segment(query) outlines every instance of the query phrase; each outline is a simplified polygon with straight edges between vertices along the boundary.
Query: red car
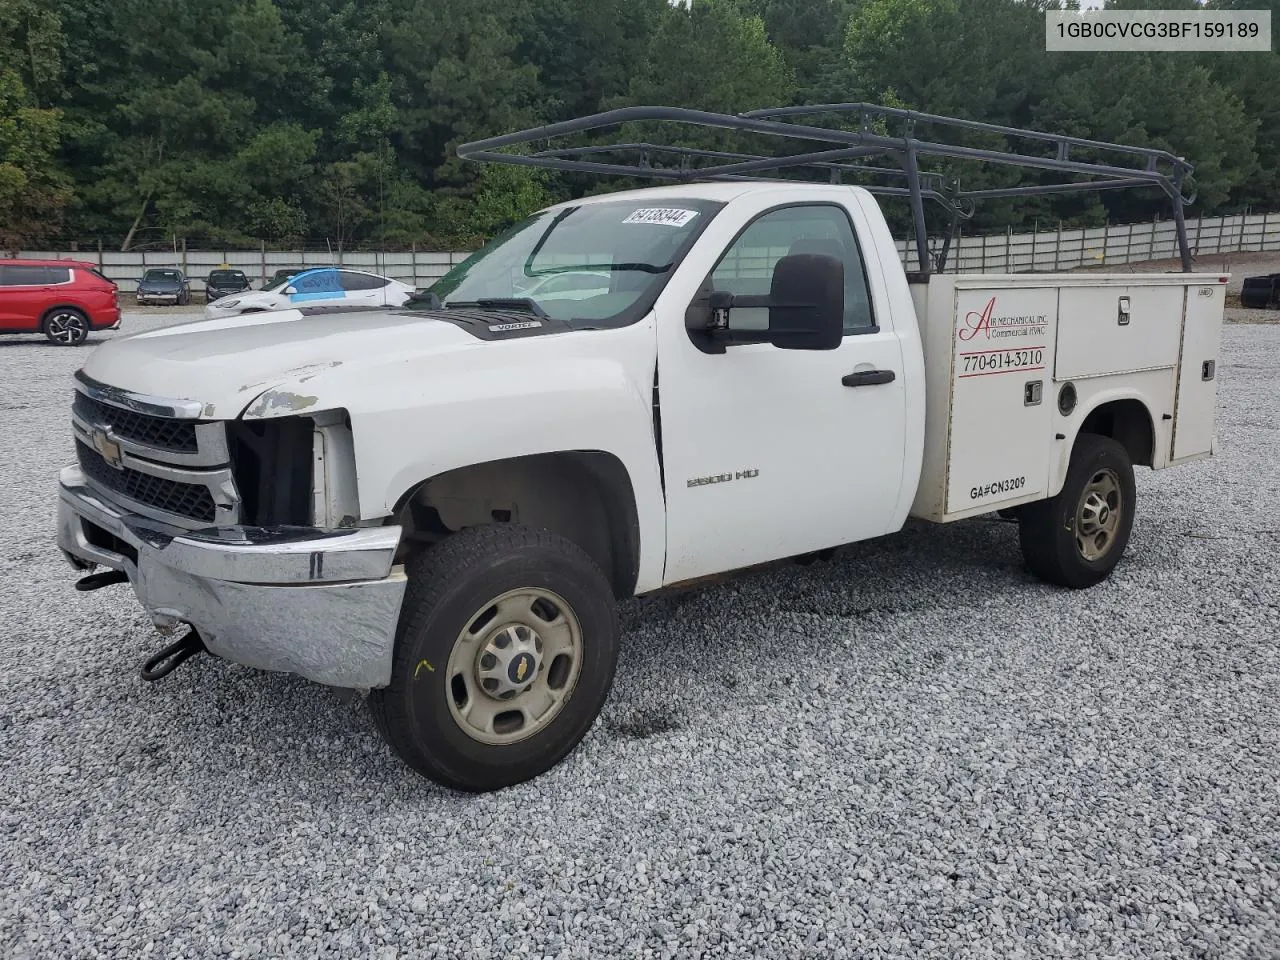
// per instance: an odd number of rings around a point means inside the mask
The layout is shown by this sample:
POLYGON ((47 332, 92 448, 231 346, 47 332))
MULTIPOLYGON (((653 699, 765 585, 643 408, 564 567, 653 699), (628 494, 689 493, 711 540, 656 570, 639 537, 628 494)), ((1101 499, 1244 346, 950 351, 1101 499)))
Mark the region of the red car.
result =
POLYGON ((42 333, 55 344, 73 346, 82 345, 91 330, 116 329, 121 321, 117 285, 102 274, 93 264, 69 260, 11 260, 0 260, 0 334, 42 333))

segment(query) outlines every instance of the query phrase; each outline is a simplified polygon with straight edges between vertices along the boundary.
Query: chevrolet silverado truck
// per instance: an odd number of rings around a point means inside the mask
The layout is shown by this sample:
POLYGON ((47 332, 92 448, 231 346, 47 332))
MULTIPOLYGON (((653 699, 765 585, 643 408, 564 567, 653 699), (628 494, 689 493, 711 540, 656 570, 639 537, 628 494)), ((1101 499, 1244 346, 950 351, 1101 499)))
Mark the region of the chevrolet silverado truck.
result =
POLYGON ((411 768, 454 788, 488 791, 548 770, 582 740, 608 698, 620 641, 614 602, 702 578, 890 534, 912 517, 946 523, 999 511, 1018 521, 1025 564, 1040 579, 1070 589, 1098 584, 1121 560, 1135 515, 1134 466, 1159 470, 1213 454, 1219 344, 1226 276, 1193 274, 908 274, 875 194, 860 186, 734 176, 604 194, 554 205, 513 226, 403 308, 299 308, 185 323, 114 339, 96 348, 75 376, 71 414, 76 462, 61 471, 57 542, 88 590, 127 580, 159 629, 188 631, 143 665, 151 680, 198 652, 367 695, 376 727, 411 768), (530 297, 533 282, 560 274, 584 283, 548 284, 530 297))

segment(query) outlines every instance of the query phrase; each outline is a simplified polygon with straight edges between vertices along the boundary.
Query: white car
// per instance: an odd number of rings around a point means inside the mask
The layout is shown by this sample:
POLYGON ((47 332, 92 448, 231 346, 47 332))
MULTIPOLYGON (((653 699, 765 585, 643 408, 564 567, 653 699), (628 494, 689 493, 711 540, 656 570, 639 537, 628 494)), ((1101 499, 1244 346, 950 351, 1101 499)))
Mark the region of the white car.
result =
POLYGON ((520 291, 521 295, 535 300, 548 299, 582 300, 610 293, 610 275, 599 271, 570 271, 554 273, 536 280, 520 291))
POLYGON ((308 270, 279 280, 260 290, 233 295, 208 304, 204 312, 208 318, 307 306, 368 306, 373 307, 400 306, 407 302, 415 288, 402 282, 371 273, 340 268, 324 267, 308 270))

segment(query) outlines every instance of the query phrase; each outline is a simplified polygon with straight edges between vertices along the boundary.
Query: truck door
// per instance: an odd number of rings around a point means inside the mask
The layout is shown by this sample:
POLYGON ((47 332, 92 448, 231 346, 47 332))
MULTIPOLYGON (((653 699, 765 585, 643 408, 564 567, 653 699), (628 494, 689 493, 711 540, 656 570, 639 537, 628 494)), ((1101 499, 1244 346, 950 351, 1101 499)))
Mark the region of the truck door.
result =
MULTIPOLYGON (((713 290, 745 295, 768 294, 775 264, 786 254, 824 252, 841 258, 845 273, 845 335, 838 349, 822 351, 784 349, 768 344, 735 344, 719 354, 703 352, 689 336, 683 312, 691 301, 668 305, 658 319, 658 379, 661 443, 668 518, 665 582, 670 583, 888 533, 901 489, 904 451, 905 395, 901 349, 890 318, 878 316, 855 226, 862 211, 827 201, 774 206, 749 217, 703 280, 694 303, 713 290)), ((767 327, 766 309, 731 309, 730 328, 767 327)))

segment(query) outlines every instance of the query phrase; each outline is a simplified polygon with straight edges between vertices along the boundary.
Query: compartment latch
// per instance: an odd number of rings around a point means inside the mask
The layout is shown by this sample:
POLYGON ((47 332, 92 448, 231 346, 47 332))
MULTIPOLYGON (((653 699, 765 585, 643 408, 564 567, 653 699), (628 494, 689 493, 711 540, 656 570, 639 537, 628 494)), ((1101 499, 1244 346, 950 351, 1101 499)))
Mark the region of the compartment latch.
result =
POLYGON ((1215 378, 1216 372, 1216 362, 1213 360, 1207 360, 1202 363, 1202 372, 1201 376, 1203 381, 1211 381, 1215 378))
POLYGON ((1031 406, 1038 405, 1042 402, 1043 388, 1043 381, 1039 380, 1029 381, 1024 385, 1024 406, 1031 406))
POLYGON ((1131 304, 1130 297, 1126 296, 1119 297, 1118 308, 1118 326, 1126 326, 1130 324, 1131 304))

